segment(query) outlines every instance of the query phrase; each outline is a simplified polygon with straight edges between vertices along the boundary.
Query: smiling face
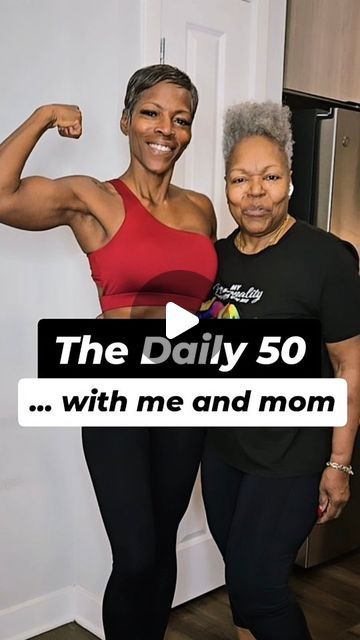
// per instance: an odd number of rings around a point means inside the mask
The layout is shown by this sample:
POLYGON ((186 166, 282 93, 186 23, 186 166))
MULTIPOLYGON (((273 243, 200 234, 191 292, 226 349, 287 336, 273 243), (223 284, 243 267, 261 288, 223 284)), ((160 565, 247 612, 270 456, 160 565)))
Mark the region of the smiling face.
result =
POLYGON ((226 191, 229 207, 232 215, 240 227, 243 234, 253 237, 264 238, 278 229, 286 217, 289 197, 290 173, 285 152, 281 150, 277 143, 264 136, 250 136, 235 145, 228 163, 226 177, 226 191))
POLYGON ((134 108, 130 119, 124 112, 121 121, 121 131, 128 136, 132 163, 138 163, 151 172, 158 174, 163 174, 173 169, 175 163, 186 148, 191 139, 191 129, 192 117, 190 92, 183 88, 169 82, 160 82, 142 93, 134 108))

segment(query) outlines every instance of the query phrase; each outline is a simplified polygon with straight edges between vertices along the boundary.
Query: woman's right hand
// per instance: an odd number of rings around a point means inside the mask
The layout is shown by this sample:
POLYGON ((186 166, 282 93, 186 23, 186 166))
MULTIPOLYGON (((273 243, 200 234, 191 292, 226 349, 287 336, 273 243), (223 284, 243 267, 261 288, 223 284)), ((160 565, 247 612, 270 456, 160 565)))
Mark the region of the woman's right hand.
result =
POLYGON ((58 104, 54 104, 47 107, 51 112, 51 122, 48 127, 52 128, 57 127, 60 135, 64 137, 75 138, 79 138, 82 133, 82 114, 78 106, 74 105, 58 104))

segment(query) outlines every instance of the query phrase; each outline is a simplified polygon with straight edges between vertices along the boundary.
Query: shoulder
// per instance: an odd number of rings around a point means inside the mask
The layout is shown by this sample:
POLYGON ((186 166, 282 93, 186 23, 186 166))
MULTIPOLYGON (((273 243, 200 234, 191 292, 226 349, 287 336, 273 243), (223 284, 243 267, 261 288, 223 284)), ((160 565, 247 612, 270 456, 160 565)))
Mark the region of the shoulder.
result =
POLYGON ((202 193, 197 192, 192 190, 185 190, 185 193, 187 197, 191 200, 198 206, 206 211, 213 211, 213 206, 211 201, 209 197, 202 193))
POLYGON ((214 217, 215 219, 215 214, 213 205, 209 197, 204 194, 190 190, 186 190, 186 196, 209 217, 214 217))
POLYGON ((332 243, 335 237, 330 233, 301 220, 297 220, 293 228, 294 232, 294 239, 303 241, 306 240, 314 244, 315 243, 321 244, 332 243))
POLYGON ((296 239, 303 239, 308 241, 314 244, 319 244, 319 246, 326 246, 330 248, 335 247, 341 247, 342 241, 338 237, 333 234, 318 227, 316 227, 298 219, 294 227, 296 239))
POLYGON ((192 191, 188 191, 188 196, 204 213, 204 214, 208 219, 211 229, 211 236, 212 240, 216 240, 217 232, 217 221, 213 205, 211 200, 204 194, 192 191))
POLYGON ((206 218, 208 223, 211 230, 211 237, 214 241, 216 238, 217 222, 215 213, 214 208, 212 202, 209 197, 202 193, 187 189, 181 189, 177 187, 174 187, 182 197, 189 200, 196 208, 200 210, 201 214, 206 218))
POLYGON ((350 242, 343 240, 332 233, 308 224, 302 221, 297 221, 294 230, 294 240, 305 244, 305 248, 309 249, 309 253, 317 260, 324 259, 328 262, 338 258, 358 268, 359 258, 356 248, 350 242), (322 253, 314 253, 315 249, 322 253))

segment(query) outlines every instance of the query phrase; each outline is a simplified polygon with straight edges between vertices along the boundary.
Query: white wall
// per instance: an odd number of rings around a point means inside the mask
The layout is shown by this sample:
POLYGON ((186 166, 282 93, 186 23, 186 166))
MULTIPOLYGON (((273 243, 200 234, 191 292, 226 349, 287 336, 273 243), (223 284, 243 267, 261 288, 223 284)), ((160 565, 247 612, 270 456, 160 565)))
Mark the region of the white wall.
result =
MULTIPOLYGON (((22 628, 31 623, 34 632, 61 620, 60 605, 54 613, 49 603, 34 599, 56 592, 63 594, 64 612, 68 592, 60 591, 76 583, 100 596, 109 570, 110 554, 82 456, 79 431, 70 429, 25 429, 17 426, 16 411, 17 382, 19 378, 36 376, 36 340, 37 320, 46 317, 94 317, 99 311, 95 287, 90 280, 87 262, 67 228, 38 233, 22 232, 1 226, 0 231, 0 284, 2 295, 2 310, 0 320, 1 396, 0 419, 0 640, 26 637, 22 628), (14 609, 18 604, 23 622, 13 625, 14 609)), ((127 166, 127 142, 120 134, 118 124, 127 78, 141 63, 140 22, 140 0, 62 0, 61 4, 46 0, 0 0, 0 139, 4 138, 40 104, 58 102, 77 104, 82 108, 84 117, 84 136, 78 141, 60 139, 55 130, 48 131, 32 155, 26 167, 25 175, 40 174, 52 177, 74 173, 82 173, 105 178, 118 176, 127 166)))

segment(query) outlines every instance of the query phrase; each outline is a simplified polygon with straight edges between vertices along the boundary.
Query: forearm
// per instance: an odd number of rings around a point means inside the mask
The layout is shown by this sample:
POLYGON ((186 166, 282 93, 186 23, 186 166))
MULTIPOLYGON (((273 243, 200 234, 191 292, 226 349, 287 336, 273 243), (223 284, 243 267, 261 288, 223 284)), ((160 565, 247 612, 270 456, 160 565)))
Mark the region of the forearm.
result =
MULTIPOLYGON (((334 371, 335 377, 345 379, 347 383, 347 403, 348 413, 346 426, 333 429, 332 449, 330 460, 339 464, 347 466, 351 463, 352 454, 360 415, 360 334, 351 338, 335 343, 328 343, 327 348, 334 371)), ((339 516, 350 496, 349 473, 343 470, 326 466, 323 472, 320 484, 319 495, 319 518, 318 522, 323 523, 339 516)))
POLYGON ((359 425, 360 415, 360 365, 358 369, 347 373, 346 371, 341 372, 341 368, 337 377, 342 377, 346 379, 348 386, 348 417, 346 426, 333 429, 332 447, 331 460, 346 465, 350 464, 355 440, 359 425))
POLYGON ((14 193, 19 187, 21 174, 27 159, 36 144, 45 131, 54 125, 54 117, 51 105, 38 108, 18 129, 17 129, 7 138, 0 144, 0 196, 8 196, 14 193))

